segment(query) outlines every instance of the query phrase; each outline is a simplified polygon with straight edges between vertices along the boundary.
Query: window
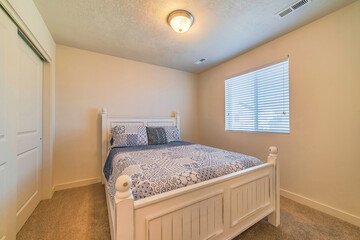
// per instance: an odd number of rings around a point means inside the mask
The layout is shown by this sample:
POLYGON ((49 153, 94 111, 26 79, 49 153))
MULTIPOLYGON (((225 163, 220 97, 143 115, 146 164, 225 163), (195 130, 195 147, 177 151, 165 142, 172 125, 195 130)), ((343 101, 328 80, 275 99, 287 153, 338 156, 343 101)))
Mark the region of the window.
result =
POLYGON ((287 59, 283 61, 236 77, 225 80, 225 129, 235 131, 263 132, 284 133, 289 133, 289 64, 287 59))

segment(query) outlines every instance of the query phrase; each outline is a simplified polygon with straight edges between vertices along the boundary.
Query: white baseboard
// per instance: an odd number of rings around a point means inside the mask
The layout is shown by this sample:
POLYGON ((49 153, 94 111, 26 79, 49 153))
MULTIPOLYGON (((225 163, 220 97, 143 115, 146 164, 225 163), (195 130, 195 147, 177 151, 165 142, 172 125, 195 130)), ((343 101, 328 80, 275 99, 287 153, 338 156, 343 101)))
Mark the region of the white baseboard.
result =
POLYGON ((59 184, 55 185, 54 184, 53 190, 56 191, 72 188, 79 187, 101 182, 101 178, 99 177, 95 177, 97 178, 92 178, 80 180, 69 182, 59 184))
POLYGON ((315 209, 335 217, 360 227, 360 217, 346 212, 335 208, 330 206, 313 200, 303 196, 296 194, 284 189, 280 189, 280 193, 282 197, 283 196, 299 203, 315 209))

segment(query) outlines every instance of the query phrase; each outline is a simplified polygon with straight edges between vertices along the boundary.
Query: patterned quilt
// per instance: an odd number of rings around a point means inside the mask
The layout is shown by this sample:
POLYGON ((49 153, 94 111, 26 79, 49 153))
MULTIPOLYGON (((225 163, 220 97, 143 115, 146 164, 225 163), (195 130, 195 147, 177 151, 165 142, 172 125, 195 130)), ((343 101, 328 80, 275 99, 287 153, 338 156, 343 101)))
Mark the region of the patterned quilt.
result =
POLYGON ((174 142, 164 145, 143 146, 123 148, 113 148, 110 153, 104 168, 105 175, 108 180, 108 191, 113 202, 115 194, 115 183, 117 178, 121 175, 129 175, 133 181, 132 190, 135 200, 144 198, 197 183, 262 164, 260 160, 254 157, 196 144, 185 142, 174 142))

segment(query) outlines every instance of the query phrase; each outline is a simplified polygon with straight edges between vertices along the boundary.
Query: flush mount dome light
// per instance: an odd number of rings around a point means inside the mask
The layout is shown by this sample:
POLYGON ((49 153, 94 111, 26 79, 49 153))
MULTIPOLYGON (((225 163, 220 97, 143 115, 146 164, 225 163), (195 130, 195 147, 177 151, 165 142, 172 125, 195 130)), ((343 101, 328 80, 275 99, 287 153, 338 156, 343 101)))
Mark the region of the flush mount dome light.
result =
POLYGON ((169 15, 167 20, 169 25, 172 27, 175 32, 182 33, 186 32, 190 28, 194 21, 194 18, 191 13, 185 10, 176 10, 172 12, 169 15))

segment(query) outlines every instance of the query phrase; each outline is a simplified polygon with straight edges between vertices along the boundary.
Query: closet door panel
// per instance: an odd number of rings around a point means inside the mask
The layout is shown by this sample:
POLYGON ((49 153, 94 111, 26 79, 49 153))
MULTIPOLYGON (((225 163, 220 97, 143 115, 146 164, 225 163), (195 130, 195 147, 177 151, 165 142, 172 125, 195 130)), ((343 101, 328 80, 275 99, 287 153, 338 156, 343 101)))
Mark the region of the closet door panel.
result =
POLYGON ((3 18, 0 18, 0 154, 1 152, 0 161, 0 239, 6 239, 6 230, 7 225, 6 218, 7 215, 6 210, 8 206, 5 197, 7 193, 6 180, 5 173, 6 167, 6 163, 11 156, 10 152, 7 149, 10 144, 6 134, 6 121, 7 117, 6 104, 8 101, 6 91, 8 75, 5 68, 7 52, 5 46, 7 41, 6 37, 8 33, 4 21, 3 23, 3 18))
POLYGON ((31 149, 38 147, 41 136, 41 111, 42 65, 41 61, 26 44, 20 37, 18 40, 19 61, 18 68, 18 93, 19 91, 18 100, 18 118, 17 147, 18 145, 17 153, 20 154, 31 149))
POLYGON ((16 175, 16 121, 17 117, 16 110, 17 104, 16 71, 16 64, 17 58, 16 51, 17 31, 16 27, 4 12, 0 8, 0 239, 16 239, 16 175))
POLYGON ((34 149, 38 147, 39 135, 38 133, 34 132, 22 132, 24 133, 19 133, 17 136, 17 155, 20 155, 30 150, 34 149))
POLYGON ((8 160, 9 155, 7 149, 9 142, 9 130, 7 130, 7 121, 9 117, 7 111, 8 108, 7 105, 9 101, 8 96, 8 92, 7 88, 9 85, 9 77, 10 77, 7 66, 8 64, 7 58, 10 54, 8 50, 5 46, 9 40, 8 36, 9 34, 9 30, 5 21, 2 15, 1 15, 0 22, 0 152, 2 153, 0 159, 0 165, 6 163, 9 159, 8 160))
POLYGON ((26 203, 28 201, 35 197, 38 191, 38 184, 39 186, 38 179, 38 152, 36 148, 25 153, 20 155, 17 160, 18 166, 19 166, 18 171, 17 178, 18 182, 23 184, 18 184, 17 199, 17 211, 21 210, 21 209, 26 203))
MULTIPOLYGON (((5 131, 6 111, 6 85, 4 73, 5 73, 4 66, 5 68, 5 59, 2 57, 0 57, 0 141, 4 141, 5 135, 5 131)), ((5 41, 4 37, 1 37, 2 36, 4 35, 4 30, 2 25, 0 23, 0 47, 1 46, 5 45, 5 41)), ((5 54, 5 50, 1 47, 0 48, 0 56, 4 56, 5 54)), ((0 159, 0 164, 4 163, 6 159, 0 159)))
POLYGON ((34 55, 25 43, 21 42, 21 39, 19 39, 19 49, 21 57, 21 64, 19 64, 18 69, 20 71, 19 80, 18 78, 19 83, 18 90, 19 88, 18 104, 19 102, 18 111, 18 133, 35 132, 38 130, 38 115, 33 113, 39 113, 40 101, 40 90, 41 82, 38 82, 40 73, 38 70, 41 63, 37 57, 31 55, 34 55))
POLYGON ((7 220, 6 215, 6 208, 7 206, 5 198, 5 194, 6 194, 5 190, 6 186, 5 177, 6 172, 5 171, 6 164, 2 164, 1 166, 0 164, 0 240, 5 239, 6 239, 6 225, 7 227, 6 220, 7 220))
POLYGON ((17 71, 17 88, 19 94, 17 98, 17 132, 16 136, 17 150, 17 215, 16 222, 17 231, 19 231, 40 201, 41 173, 41 167, 42 163, 41 159, 42 133, 42 70, 43 63, 39 58, 19 36, 17 42, 17 54, 18 58, 17 71))

